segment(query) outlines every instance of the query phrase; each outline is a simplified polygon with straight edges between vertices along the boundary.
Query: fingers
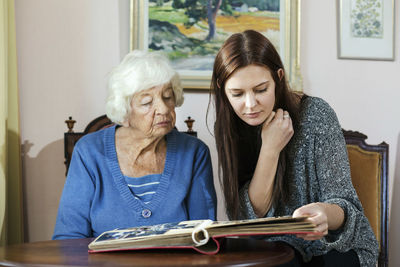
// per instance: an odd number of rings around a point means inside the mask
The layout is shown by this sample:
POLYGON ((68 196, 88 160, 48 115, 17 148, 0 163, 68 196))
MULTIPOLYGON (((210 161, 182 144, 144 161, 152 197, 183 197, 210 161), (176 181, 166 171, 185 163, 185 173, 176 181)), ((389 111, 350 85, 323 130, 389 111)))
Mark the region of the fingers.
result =
POLYGON ((279 109, 276 110, 276 115, 274 116, 278 119, 283 119, 281 120, 287 119, 291 119, 290 116, 289 112, 285 110, 279 108, 279 109))
POLYGON ((286 111, 284 111, 283 114, 283 119, 287 119, 291 120, 290 114, 286 111))
POLYGON ((292 217, 298 217, 310 215, 308 214, 304 211, 304 207, 306 206, 303 206, 297 209, 293 212, 292 217))
POLYGON ((290 140, 294 133, 292 122, 290 118, 284 117, 285 114, 288 114, 288 112, 281 109, 277 109, 276 111, 272 111, 268 117, 263 124, 262 131, 262 135, 263 151, 276 152, 280 152, 290 140))
POLYGON ((300 234, 296 235, 296 236, 305 240, 315 240, 320 239, 324 236, 328 234, 328 219, 326 214, 323 208, 317 203, 310 203, 299 208, 294 211, 293 217, 308 216, 308 220, 316 226, 315 231, 317 232, 310 234, 300 234))
POLYGON ((283 110, 279 108, 279 109, 276 110, 276 116, 274 116, 278 119, 283 119, 283 113, 284 111, 283 110))
POLYGON ((328 234, 328 225, 326 222, 322 222, 321 224, 316 225, 315 231, 314 233, 304 234, 297 234, 296 236, 305 240, 314 241, 312 240, 317 240, 322 238, 328 234))
POLYGON ((315 231, 319 233, 319 234, 326 235, 328 234, 328 225, 326 221, 324 221, 318 224, 313 223, 316 225, 315 231))
POLYGON ((292 120, 289 113, 287 111, 283 111, 282 118, 283 124, 284 126, 285 124, 288 129, 289 135, 292 136, 294 132, 293 127, 292 120))
POLYGON ((268 117, 264 123, 264 125, 268 125, 274 118, 276 114, 276 112, 272 111, 270 115, 268 117))
POLYGON ((281 109, 278 109, 276 112, 275 116, 275 120, 277 120, 279 124, 280 124, 285 128, 287 129, 289 135, 292 136, 293 132, 294 134, 292 121, 289 113, 288 112, 281 109))

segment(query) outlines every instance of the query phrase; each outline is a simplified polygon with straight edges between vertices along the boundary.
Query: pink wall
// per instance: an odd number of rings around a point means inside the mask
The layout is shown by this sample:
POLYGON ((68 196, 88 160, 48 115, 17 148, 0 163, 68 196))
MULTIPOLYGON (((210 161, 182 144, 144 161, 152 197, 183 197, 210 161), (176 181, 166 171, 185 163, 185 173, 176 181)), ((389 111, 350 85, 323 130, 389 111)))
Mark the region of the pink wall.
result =
MULTIPOLYGON (((21 117, 21 139, 23 143, 23 173, 28 241, 45 240, 51 238, 59 200, 64 181, 63 148, 63 133, 67 129, 63 121, 71 114, 77 121, 75 130, 80 132, 91 119, 104 113, 107 73, 128 50, 129 30, 129 0, 112 1, 96 0, 67 1, 61 0, 15 0, 21 117)), ((361 131, 369 136, 368 142, 374 144, 385 140, 390 146, 390 180, 389 184, 391 203, 400 203, 400 107, 398 103, 400 96, 400 62, 397 56, 400 50, 398 30, 399 22, 399 4, 396 0, 396 33, 395 40, 396 60, 390 62, 382 61, 338 60, 336 52, 336 1, 304 0, 302 4, 301 49, 301 65, 304 84, 304 91, 308 94, 321 97, 328 101, 336 111, 343 128, 361 131)), ((213 161, 215 177, 217 164, 214 140, 208 131, 205 122, 205 113, 208 103, 208 94, 203 91, 186 91, 184 105, 177 110, 177 127, 185 130, 184 119, 190 115, 196 120, 194 127, 200 138, 209 145, 213 161)), ((390 264, 400 265, 400 257, 394 253, 400 248, 400 234, 395 231, 390 232, 390 264)), ((391 211, 391 229, 400 225, 400 210, 394 207, 391 211)), ((223 208, 219 208, 219 218, 224 218, 223 208)), ((212 130, 213 117, 209 116, 209 124, 212 130)))
POLYGON ((63 158, 63 133, 67 130, 64 120, 71 115, 78 121, 75 130, 82 130, 91 119, 103 113, 106 91, 107 74, 113 65, 119 62, 121 55, 120 42, 126 41, 124 54, 128 49, 128 36, 121 37, 119 29, 120 6, 117 1, 97 0, 87 1, 37 0, 33 1, 15 0, 16 18, 21 120, 21 138, 23 145, 23 173, 27 228, 29 241, 43 240, 51 238, 56 216, 60 194, 65 180, 63 158))
MULTIPOLYGON (((400 96, 399 23, 399 1, 395 0, 395 61, 345 60, 337 60, 336 17, 336 1, 303 0, 302 9, 301 51, 302 55, 301 64, 305 91, 309 94, 322 97, 329 102, 336 111, 343 128, 361 131, 368 136, 367 142, 371 144, 377 144, 385 140, 389 145, 389 196, 392 207, 390 214, 390 229, 396 229, 400 224, 400 210, 396 204, 400 202, 400 109, 399 100, 400 96)), ((390 266, 400 266, 400 256, 397 252, 400 247, 400 231, 392 230, 389 236, 389 244, 390 266)))

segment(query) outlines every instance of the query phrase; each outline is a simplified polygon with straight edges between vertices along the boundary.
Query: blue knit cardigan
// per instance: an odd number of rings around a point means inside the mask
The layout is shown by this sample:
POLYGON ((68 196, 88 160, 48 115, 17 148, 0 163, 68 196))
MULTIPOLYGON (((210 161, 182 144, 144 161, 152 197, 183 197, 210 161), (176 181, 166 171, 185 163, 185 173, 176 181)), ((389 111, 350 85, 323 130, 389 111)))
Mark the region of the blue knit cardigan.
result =
POLYGON ((149 204, 144 204, 141 200, 136 198, 130 190, 120 169, 116 152, 115 141, 116 125, 84 136, 75 145, 66 181, 60 202, 53 239, 61 239, 95 237, 105 231, 115 229, 196 219, 216 219, 216 196, 214 187, 211 161, 208 147, 198 139, 175 130, 166 135, 167 149, 164 169, 160 179, 160 183, 149 204))

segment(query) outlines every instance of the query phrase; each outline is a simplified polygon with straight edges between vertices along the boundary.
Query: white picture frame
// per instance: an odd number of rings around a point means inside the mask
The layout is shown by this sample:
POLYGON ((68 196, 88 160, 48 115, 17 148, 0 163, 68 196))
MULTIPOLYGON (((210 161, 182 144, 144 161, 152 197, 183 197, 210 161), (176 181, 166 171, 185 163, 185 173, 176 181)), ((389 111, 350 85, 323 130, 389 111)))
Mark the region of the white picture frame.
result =
POLYGON ((385 60, 394 61, 394 0, 365 0, 361 1, 353 0, 337 0, 338 41, 338 59, 345 59, 385 60))

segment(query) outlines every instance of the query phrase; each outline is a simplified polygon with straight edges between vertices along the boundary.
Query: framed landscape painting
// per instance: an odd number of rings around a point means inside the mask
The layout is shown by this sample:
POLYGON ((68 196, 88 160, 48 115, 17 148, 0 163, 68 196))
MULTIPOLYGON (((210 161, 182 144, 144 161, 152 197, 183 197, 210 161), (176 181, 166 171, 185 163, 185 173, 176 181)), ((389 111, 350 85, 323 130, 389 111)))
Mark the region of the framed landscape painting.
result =
POLYGON ((138 49, 160 51, 167 55, 173 66, 180 74, 185 89, 209 89, 214 57, 223 43, 231 34, 249 29, 253 29, 262 33, 271 40, 279 52, 284 62, 289 82, 294 90, 301 90, 302 81, 300 72, 299 49, 300 35, 300 0, 131 0, 131 32, 130 45, 131 49, 138 49))

